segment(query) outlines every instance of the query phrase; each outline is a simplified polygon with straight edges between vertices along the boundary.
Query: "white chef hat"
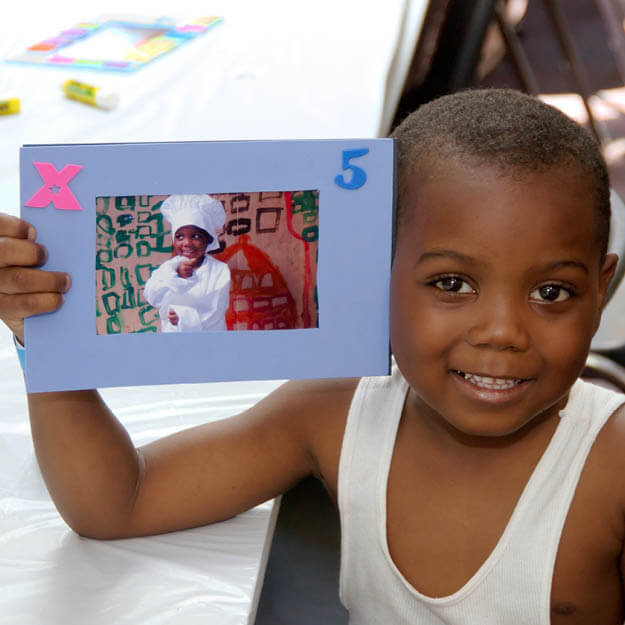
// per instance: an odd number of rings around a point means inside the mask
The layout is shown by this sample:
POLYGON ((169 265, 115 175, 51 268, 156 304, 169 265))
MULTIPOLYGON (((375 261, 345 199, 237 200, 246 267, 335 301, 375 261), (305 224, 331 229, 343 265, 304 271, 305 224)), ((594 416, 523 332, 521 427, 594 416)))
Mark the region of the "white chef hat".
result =
POLYGON ((183 194, 179 195, 172 195, 163 201, 161 208, 162 214, 172 226, 173 236, 180 227, 191 225, 203 229, 213 237, 213 241, 207 247, 207 251, 218 249, 221 245, 217 239, 217 230, 224 226, 226 216, 222 202, 206 194, 183 194))

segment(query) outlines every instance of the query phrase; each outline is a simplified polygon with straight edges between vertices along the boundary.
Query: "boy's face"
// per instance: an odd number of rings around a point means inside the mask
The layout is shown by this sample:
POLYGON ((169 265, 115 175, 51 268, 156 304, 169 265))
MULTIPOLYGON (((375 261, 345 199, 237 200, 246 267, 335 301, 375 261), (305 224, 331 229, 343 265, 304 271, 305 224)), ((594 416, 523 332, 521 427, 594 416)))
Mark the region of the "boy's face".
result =
POLYGON ((463 433, 481 436, 501 436, 517 430, 537 416, 560 410, 566 402, 567 392, 583 368, 590 342, 599 322, 603 298, 617 258, 611 254, 600 268, 594 195, 585 178, 563 168, 513 177, 488 166, 470 167, 454 162, 431 167, 427 178, 407 188, 403 217, 398 231, 391 283, 391 343, 398 365, 411 386, 417 409, 449 424, 463 433))
POLYGON ((198 266, 202 263, 207 247, 210 242, 210 235, 202 229, 192 225, 187 225, 177 229, 173 238, 173 256, 182 256, 192 261, 194 266, 198 266))

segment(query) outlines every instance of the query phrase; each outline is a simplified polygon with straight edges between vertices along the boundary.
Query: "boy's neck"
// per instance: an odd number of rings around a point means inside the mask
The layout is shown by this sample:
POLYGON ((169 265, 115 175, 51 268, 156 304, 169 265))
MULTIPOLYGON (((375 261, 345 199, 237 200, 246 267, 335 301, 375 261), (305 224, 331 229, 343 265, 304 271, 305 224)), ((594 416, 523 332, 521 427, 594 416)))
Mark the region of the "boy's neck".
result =
POLYGON ((434 452, 445 456, 449 454, 455 458, 467 460, 471 459, 478 460, 498 456, 498 451, 504 451, 507 455, 511 447, 519 446, 519 443, 530 444, 548 442, 555 431, 560 420, 559 413, 567 404, 568 395, 540 415, 538 415, 516 431, 500 436, 483 436, 470 434, 457 429, 423 401, 411 388, 407 395, 403 416, 405 420, 413 421, 413 425, 426 446, 434 452))

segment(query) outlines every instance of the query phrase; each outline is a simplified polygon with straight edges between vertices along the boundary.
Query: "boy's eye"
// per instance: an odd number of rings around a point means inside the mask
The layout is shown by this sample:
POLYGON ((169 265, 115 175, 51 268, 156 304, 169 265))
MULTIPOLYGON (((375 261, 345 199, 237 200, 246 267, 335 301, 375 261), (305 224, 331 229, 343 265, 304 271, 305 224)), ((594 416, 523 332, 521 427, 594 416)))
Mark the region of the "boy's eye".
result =
POLYGON ((431 284, 442 291, 447 292, 465 294, 474 293, 474 289, 463 279, 457 276, 444 276, 432 282, 431 284))
POLYGON ((538 302, 545 303, 563 302, 567 300, 571 297, 571 293, 568 289, 556 284, 547 284, 533 290, 530 294, 530 299, 538 302))

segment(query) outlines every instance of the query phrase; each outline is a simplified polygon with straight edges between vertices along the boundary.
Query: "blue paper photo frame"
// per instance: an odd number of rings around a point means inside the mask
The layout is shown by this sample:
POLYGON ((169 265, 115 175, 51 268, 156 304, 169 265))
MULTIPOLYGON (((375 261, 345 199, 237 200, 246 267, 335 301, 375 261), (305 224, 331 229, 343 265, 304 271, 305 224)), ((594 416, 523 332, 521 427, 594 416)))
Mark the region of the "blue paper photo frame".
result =
POLYGON ((117 386, 237 380, 360 376, 389 374, 390 366, 388 311, 394 198, 394 147, 391 139, 361 140, 247 141, 116 144, 26 145, 20 151, 21 215, 37 229, 37 240, 49 250, 44 269, 70 272, 73 284, 60 311, 25 320, 27 391, 38 392, 117 386), (167 197, 209 197, 222 203, 227 218, 209 255, 230 266, 232 278, 226 330, 165 332, 161 314, 144 299, 145 283, 162 263, 175 256, 174 229, 160 212, 167 197))

